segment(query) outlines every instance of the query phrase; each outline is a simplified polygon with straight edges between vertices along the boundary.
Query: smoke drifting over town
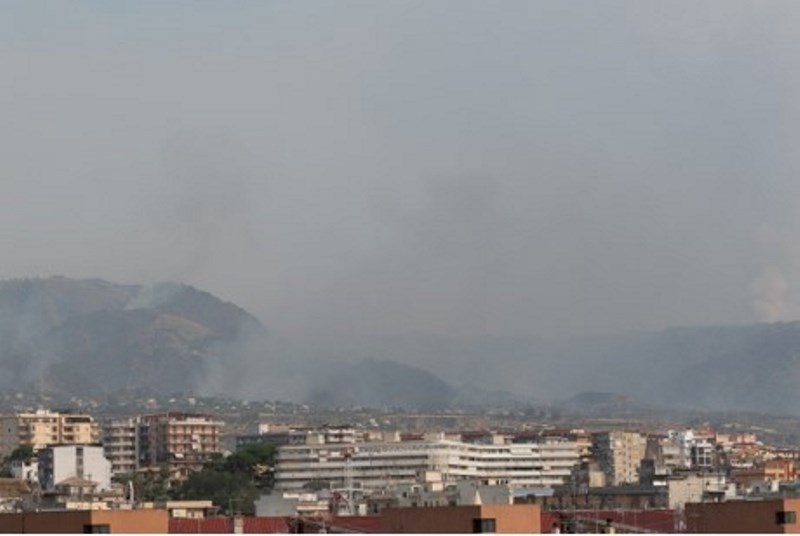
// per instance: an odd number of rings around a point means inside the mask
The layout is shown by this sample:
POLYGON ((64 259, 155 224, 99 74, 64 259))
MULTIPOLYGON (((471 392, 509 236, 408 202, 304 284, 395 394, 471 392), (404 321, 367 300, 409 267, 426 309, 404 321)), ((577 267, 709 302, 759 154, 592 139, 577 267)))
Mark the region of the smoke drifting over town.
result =
POLYGON ((0 23, 0 55, 5 71, 0 92, 5 127, 0 134, 3 194, 0 198, 2 278, 60 274, 139 284, 179 281, 207 290, 256 314, 271 333, 310 346, 351 338, 413 333, 447 337, 488 336, 557 338, 698 325, 785 321, 800 318, 800 266, 794 238, 800 229, 798 168, 793 153, 800 130, 800 45, 795 36, 800 6, 791 2, 506 2, 458 2, 235 2, 6 3, 0 23))

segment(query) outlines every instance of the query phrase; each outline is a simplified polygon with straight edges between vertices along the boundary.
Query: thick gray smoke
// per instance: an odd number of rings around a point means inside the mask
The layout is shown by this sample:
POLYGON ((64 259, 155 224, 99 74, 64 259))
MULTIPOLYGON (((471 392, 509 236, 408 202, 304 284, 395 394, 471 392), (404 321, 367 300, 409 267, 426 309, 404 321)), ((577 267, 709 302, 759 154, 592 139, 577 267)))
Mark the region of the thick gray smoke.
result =
POLYGON ((196 388, 200 394, 212 396, 229 396, 252 400, 279 400, 299 402, 305 401, 309 395, 316 373, 320 371, 315 355, 302 354, 287 341, 259 330, 246 329, 241 331, 233 341, 227 341, 212 345, 207 358, 203 362, 204 372, 196 388))
MULTIPOLYGON (((800 44, 796 37, 800 6, 790 2, 707 1, 505 2, 396 2, 184 4, 6 3, 0 22, 0 59, 4 68, 0 105, 5 127, 0 134, 3 194, 0 198, 0 247, 4 275, 59 274, 140 283, 180 280, 251 310, 271 330, 268 342, 246 338, 229 351, 243 354, 239 370, 209 361, 207 392, 300 391, 262 363, 302 361, 308 355, 352 361, 368 357, 386 358, 376 340, 409 335, 427 340, 460 339, 446 350, 478 364, 496 356, 488 340, 505 341, 514 362, 559 371, 563 352, 531 350, 530 340, 664 328, 668 326, 790 320, 800 315, 800 257, 791 237, 800 235, 798 166, 793 152, 800 138, 800 44), (777 229, 775 238, 749 238, 761 228, 777 229)), ((437 360, 410 342, 387 357, 417 365, 437 360)), ((533 381, 508 369, 491 387, 524 385, 533 381)), ((435 372, 451 376, 478 369, 442 359, 435 372)), ((147 289, 128 305, 132 310, 160 300, 147 289)), ((287 376, 300 379, 302 371, 286 364, 287 376)))

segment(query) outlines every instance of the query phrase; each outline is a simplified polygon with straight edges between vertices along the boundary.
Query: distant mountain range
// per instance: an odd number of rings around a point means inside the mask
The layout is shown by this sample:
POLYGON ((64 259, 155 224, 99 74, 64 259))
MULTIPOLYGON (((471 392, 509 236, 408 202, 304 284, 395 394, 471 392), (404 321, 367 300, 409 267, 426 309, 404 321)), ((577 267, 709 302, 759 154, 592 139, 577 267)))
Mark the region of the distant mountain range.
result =
POLYGON ((445 408, 451 405, 456 395, 455 390, 440 378, 419 368, 391 361, 381 361, 373 359, 368 359, 358 363, 341 365, 331 368, 328 373, 322 375, 319 382, 314 384, 308 401, 319 406, 344 407, 353 406, 406 408, 410 406, 416 409, 434 409, 445 408))
POLYGON ((90 395, 144 387, 158 393, 224 394, 246 398, 294 400, 329 406, 366 406, 432 409, 456 406, 519 406, 534 402, 563 401, 565 405, 624 407, 629 396, 648 404, 677 408, 800 413, 800 323, 678 328, 654 332, 556 341, 505 337, 446 337, 410 334, 387 337, 288 340, 270 332, 246 310, 190 286, 172 283, 146 286, 57 278, 0 281, 0 389, 32 389, 69 395, 90 395), (590 393, 571 400, 576 393, 590 393))
POLYGON ((287 399, 329 406, 363 406, 426 409, 449 407, 456 393, 445 381, 420 368, 390 361, 368 360, 357 363, 327 359, 323 356, 306 354, 278 336, 270 336, 258 319, 241 308, 188 285, 165 283, 151 286, 123 285, 100 280, 80 280, 56 277, 44 279, 28 279, 0 281, 0 389, 36 390, 63 395, 92 396, 127 389, 167 394, 174 393, 223 394, 264 399, 287 399))
POLYGON ((416 334, 365 338, 315 341, 308 352, 320 351, 323 346, 333 359, 362 359, 373 356, 417 366, 440 376, 463 392, 465 386, 476 386, 484 392, 495 392, 516 403, 545 402, 572 404, 569 399, 578 393, 610 393, 634 397, 643 404, 684 409, 754 411, 800 415, 800 392, 796 387, 800 378, 800 322, 734 326, 672 328, 655 332, 556 340, 513 337, 450 337, 416 334))
POLYGON ((0 281, 0 364, 4 373, 0 377, 2 388, 25 387, 72 394, 105 393, 131 387, 145 386, 157 392, 189 392, 201 385, 211 361, 223 358, 228 346, 244 335, 265 331, 259 321, 242 309, 189 286, 177 284, 163 284, 152 286, 119 285, 98 280, 78 280, 57 278, 0 281))

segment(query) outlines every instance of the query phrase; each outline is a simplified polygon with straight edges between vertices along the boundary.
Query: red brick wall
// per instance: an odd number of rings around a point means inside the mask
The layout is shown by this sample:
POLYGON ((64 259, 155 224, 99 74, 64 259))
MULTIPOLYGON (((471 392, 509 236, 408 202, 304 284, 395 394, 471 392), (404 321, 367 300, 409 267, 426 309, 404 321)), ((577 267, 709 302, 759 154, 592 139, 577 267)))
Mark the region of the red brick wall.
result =
POLYGON ((177 518, 171 518, 169 521, 169 533, 199 533, 203 534, 214 533, 233 533, 232 520, 229 518, 211 518, 199 519, 177 518))
POLYGON ((789 525, 780 525, 776 523, 776 513, 782 511, 794 511, 800 518, 800 499, 777 499, 760 501, 734 501, 723 503, 691 503, 686 505, 686 514, 687 531, 694 533, 796 533, 800 532, 800 522, 789 525))

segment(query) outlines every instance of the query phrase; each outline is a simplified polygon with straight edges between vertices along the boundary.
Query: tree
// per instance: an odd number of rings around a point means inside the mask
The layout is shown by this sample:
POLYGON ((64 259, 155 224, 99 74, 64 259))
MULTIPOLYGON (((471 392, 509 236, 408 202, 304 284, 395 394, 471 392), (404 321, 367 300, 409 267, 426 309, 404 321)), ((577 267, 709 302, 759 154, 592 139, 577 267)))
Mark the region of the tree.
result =
POLYGON ((222 468, 227 471, 238 473, 246 474, 257 488, 262 489, 271 489, 273 482, 272 483, 273 469, 276 450, 275 445, 265 444, 253 444, 242 448, 222 460, 222 468))
POLYGON ((240 514, 253 515, 255 511, 255 501, 260 494, 246 473, 238 472, 229 472, 213 468, 204 468, 203 470, 190 474, 187 479, 176 488, 172 494, 173 498, 181 500, 210 500, 227 515, 240 514))
POLYGON ((172 495, 174 499, 197 500, 212 500, 215 505, 228 514, 238 513, 252 515, 255 509, 254 502, 263 491, 272 487, 273 464, 276 450, 274 445, 254 444, 242 448, 227 457, 216 456, 209 461, 201 471, 190 474, 186 480, 174 489, 172 495))
POLYGON ((27 460, 31 459, 34 455, 34 451, 32 445, 20 445, 11 452, 7 458, 8 462, 20 460, 27 460))
POLYGON ((136 500, 141 501, 163 501, 169 499, 170 493, 170 489, 169 474, 167 469, 163 469, 157 472, 138 472, 130 474, 118 479, 122 483, 132 482, 136 500))
POLYGON ((8 478, 12 476, 11 471, 11 466, 12 462, 20 460, 30 460, 34 455, 33 447, 30 445, 18 445, 9 455, 2 459, 0 466, 0 477, 8 478))

